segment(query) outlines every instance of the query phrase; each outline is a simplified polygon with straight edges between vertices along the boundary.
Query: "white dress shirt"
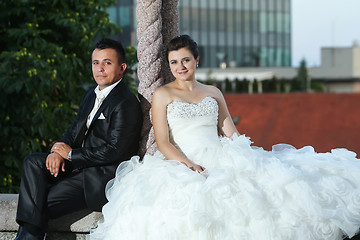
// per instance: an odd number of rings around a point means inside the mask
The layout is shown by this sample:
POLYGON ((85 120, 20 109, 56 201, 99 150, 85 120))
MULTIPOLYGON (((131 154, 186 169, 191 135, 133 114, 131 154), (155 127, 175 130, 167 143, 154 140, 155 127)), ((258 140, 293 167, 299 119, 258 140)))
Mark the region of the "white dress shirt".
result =
POLYGON ((87 128, 89 128, 94 116, 100 107, 105 98, 106 98, 111 91, 122 79, 120 79, 120 80, 113 84, 101 90, 100 90, 98 85, 94 90, 95 93, 97 97, 96 97, 94 106, 88 117, 87 122, 87 128))

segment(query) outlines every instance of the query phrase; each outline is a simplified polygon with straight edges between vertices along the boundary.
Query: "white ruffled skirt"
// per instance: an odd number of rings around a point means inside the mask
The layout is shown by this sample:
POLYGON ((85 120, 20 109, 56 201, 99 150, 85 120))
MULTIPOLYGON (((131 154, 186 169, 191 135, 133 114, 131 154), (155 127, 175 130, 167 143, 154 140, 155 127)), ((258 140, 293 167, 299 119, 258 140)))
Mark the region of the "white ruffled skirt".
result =
POLYGON ((119 165, 115 178, 108 183, 106 194, 109 201, 103 208, 104 221, 99 224, 97 228, 86 239, 123 240, 231 240, 239 239, 254 240, 328 240, 343 239, 345 235, 352 237, 358 232, 360 224, 360 160, 356 158, 356 154, 345 149, 335 149, 330 153, 315 153, 312 147, 296 149, 288 145, 275 145, 272 151, 266 151, 260 148, 252 147, 249 139, 243 135, 230 138, 222 138, 218 147, 198 149, 189 155, 191 159, 207 169, 202 173, 193 172, 184 165, 174 160, 165 160, 161 154, 157 153, 153 156, 147 156, 140 162, 137 156, 119 165))

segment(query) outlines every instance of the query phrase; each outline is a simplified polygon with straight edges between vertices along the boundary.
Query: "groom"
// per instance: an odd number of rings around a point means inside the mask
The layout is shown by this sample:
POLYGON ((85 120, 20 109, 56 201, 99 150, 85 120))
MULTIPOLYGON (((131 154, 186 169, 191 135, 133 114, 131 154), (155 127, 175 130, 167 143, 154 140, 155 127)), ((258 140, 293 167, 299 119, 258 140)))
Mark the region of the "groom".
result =
POLYGON ((81 103, 75 120, 70 128, 65 134, 61 140, 53 145, 49 154, 43 153, 31 154, 24 159, 22 176, 16 220, 20 226, 16 239, 36 240, 43 239, 47 228, 48 218, 55 218, 82 209, 88 208, 99 212, 107 201, 105 195, 105 184, 114 177, 116 169, 120 162, 127 160, 137 153, 142 120, 140 105, 138 100, 130 91, 122 79, 126 67, 124 50, 120 42, 109 39, 103 39, 96 44, 92 54, 92 68, 93 76, 98 86, 86 94, 81 103))

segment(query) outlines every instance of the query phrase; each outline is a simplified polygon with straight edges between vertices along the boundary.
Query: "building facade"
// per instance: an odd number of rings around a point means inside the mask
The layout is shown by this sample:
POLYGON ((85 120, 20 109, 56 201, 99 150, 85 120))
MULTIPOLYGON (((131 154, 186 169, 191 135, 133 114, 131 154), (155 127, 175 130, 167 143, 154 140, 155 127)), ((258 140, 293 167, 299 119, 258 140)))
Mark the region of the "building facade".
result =
MULTIPOLYGON (((316 67, 311 67, 307 68, 309 76, 309 81, 315 81, 323 84, 324 92, 333 93, 360 93, 360 45, 356 40, 351 47, 325 47, 321 48, 321 65, 316 67)), ((210 79, 216 81, 222 90, 225 91, 225 81, 229 80, 234 84, 236 79, 238 80, 242 80, 246 79, 250 83, 248 92, 252 94, 252 84, 256 81, 258 85, 258 93, 261 93, 261 81, 272 79, 273 77, 285 80, 289 82, 295 78, 296 78, 299 69, 295 67, 237 67, 224 69, 218 68, 201 68, 196 71, 195 79, 202 81, 206 81, 210 79)))
POLYGON ((135 46, 136 44, 136 14, 135 16, 136 9, 136 5, 135 7, 136 1, 134 0, 118 0, 116 5, 115 5, 106 9, 109 15, 109 20, 114 23, 118 25, 122 28, 122 32, 117 34, 116 38, 120 39, 124 46, 130 46, 128 45, 135 46))
MULTIPOLYGON (((199 44, 200 56, 200 66, 212 68, 217 67, 280 67, 291 66, 291 0, 180 0, 178 5, 179 13, 179 29, 181 34, 189 34, 199 44)), ((123 31, 119 36, 126 45, 136 45, 136 24, 135 17, 136 1, 130 0, 118 0, 117 5, 108 9, 111 21, 121 26, 123 31)))
POLYGON ((260 67, 291 66, 291 0, 185 0, 181 0, 179 3, 180 33, 185 34, 189 34, 199 43, 201 58, 200 63, 202 67, 251 67, 260 67))

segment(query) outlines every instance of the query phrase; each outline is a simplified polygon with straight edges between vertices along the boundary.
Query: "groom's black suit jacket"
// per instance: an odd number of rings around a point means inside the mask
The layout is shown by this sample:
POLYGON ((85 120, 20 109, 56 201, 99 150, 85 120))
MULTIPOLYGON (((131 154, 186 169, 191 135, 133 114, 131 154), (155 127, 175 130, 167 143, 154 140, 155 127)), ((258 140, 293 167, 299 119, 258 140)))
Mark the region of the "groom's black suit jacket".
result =
POLYGON ((63 137, 61 141, 66 143, 73 148, 72 152, 71 161, 72 168, 76 171, 78 169, 83 172, 83 186, 86 204, 91 209, 97 211, 101 211, 102 206, 107 202, 104 190, 107 182, 114 177, 116 169, 120 162, 125 160, 129 160, 132 156, 137 154, 141 128, 142 124, 142 117, 140 105, 138 99, 133 95, 122 80, 109 94, 105 99, 99 109, 96 113, 88 130, 86 126, 87 118, 94 106, 96 95, 93 90, 89 91, 81 102, 77 116, 73 124, 63 137))

